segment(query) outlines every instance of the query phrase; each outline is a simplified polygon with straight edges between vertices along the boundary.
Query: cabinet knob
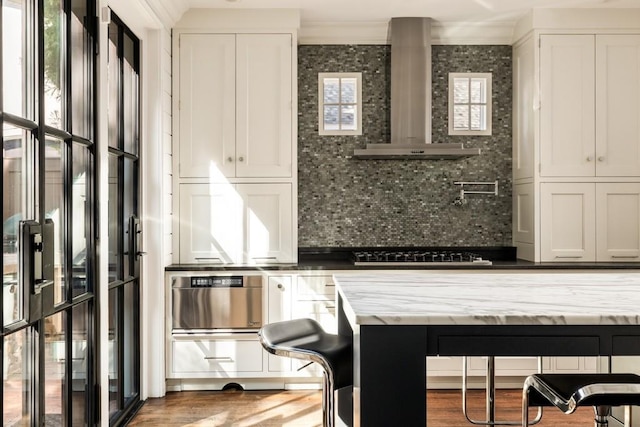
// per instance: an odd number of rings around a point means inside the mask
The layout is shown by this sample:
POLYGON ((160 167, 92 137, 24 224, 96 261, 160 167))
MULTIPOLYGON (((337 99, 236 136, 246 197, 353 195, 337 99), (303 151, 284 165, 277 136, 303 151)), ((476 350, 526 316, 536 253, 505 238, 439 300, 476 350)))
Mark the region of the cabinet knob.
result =
POLYGON ((605 159, 605 157, 603 156, 599 156, 598 159, 598 161, 603 162, 605 159))
POLYGON ((593 160, 592 156, 587 156, 586 160, 587 162, 591 162, 593 160))
POLYGON ((283 289, 284 287, 280 282, 277 286, 278 289, 283 289))
POLYGON ((240 156, 238 159, 239 162, 243 162, 244 161, 244 157, 240 156))
POLYGON ((228 163, 229 162, 233 162, 233 156, 232 158, 231 156, 227 158, 228 163))

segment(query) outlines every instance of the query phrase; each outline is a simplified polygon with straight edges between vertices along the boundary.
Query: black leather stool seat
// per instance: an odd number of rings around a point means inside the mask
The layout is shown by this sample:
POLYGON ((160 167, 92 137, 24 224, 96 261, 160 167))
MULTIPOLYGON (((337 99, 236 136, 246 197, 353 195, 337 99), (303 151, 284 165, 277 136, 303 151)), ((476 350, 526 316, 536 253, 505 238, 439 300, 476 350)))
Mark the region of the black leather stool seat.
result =
POLYGON ((528 377, 525 382, 523 390, 523 426, 527 426, 529 406, 555 406, 567 414, 572 414, 579 406, 593 406, 596 413, 596 425, 607 425, 606 420, 612 406, 640 405, 640 376, 635 374, 615 373, 605 373, 601 374, 535 374, 528 377))
POLYGON ((276 355, 312 361, 318 363, 323 369, 324 373, 323 396, 323 407, 325 414, 325 426, 333 425, 333 407, 334 391, 343 387, 351 386, 353 382, 353 365, 352 344, 350 340, 344 337, 327 333, 318 322, 312 319, 304 318, 267 324, 263 326, 258 333, 262 346, 269 352, 276 355))

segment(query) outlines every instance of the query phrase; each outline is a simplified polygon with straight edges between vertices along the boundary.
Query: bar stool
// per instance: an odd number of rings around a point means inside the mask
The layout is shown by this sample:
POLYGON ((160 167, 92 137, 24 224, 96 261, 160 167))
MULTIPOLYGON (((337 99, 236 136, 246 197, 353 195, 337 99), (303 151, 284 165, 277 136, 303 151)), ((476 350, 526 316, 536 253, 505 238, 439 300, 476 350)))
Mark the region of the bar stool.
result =
POLYGON ((261 343, 268 352, 276 355, 300 359, 318 363, 323 368, 323 394, 322 398, 323 418, 323 426, 330 427, 334 425, 334 406, 335 391, 344 387, 351 386, 353 382, 353 367, 352 343, 348 338, 327 333, 317 321, 305 318, 266 324, 257 332, 261 343))
POLYGON ((529 427, 528 412, 529 406, 555 406, 566 414, 572 414, 579 406, 593 406, 595 414, 594 425, 598 427, 607 427, 612 406, 619 406, 640 405, 640 376, 633 374, 603 373, 601 374, 535 374, 528 377, 525 381, 523 389, 522 422, 522 427, 529 427))

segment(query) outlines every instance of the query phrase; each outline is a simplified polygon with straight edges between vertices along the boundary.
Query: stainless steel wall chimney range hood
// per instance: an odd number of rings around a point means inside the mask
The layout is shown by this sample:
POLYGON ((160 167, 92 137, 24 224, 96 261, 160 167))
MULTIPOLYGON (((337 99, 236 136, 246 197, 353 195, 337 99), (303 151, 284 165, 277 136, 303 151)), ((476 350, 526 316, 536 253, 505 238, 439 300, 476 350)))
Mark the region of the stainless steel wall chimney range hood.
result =
POLYGON ((364 159, 456 159, 480 154, 480 149, 464 148, 463 144, 431 143, 431 18, 392 18, 390 22, 391 64, 391 143, 367 144, 366 149, 354 149, 354 157, 364 159))

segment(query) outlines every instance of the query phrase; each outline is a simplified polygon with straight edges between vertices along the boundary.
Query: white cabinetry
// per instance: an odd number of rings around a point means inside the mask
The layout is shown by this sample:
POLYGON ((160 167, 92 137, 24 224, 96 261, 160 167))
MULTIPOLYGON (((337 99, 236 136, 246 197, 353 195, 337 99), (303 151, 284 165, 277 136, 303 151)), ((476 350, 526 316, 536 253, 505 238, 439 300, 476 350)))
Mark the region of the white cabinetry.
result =
POLYGON ((639 261, 640 249, 638 191, 640 183, 640 34, 608 34, 604 31, 591 34, 559 34, 563 31, 533 30, 514 46, 513 63, 514 74, 513 209, 513 240, 520 258, 545 262, 596 261, 618 262, 639 261))
POLYGON ((172 360, 172 374, 178 376, 186 378, 199 378, 204 374, 225 375, 232 373, 244 374, 251 373, 261 373, 263 369, 262 346, 255 338, 249 339, 222 339, 194 338, 189 337, 188 339, 177 339, 171 342, 172 360))
POLYGON ((179 188, 180 196, 179 210, 180 254, 179 259, 181 263, 201 262, 219 264, 255 264, 291 262, 295 259, 293 251, 292 187, 289 183, 253 184, 246 183, 232 184, 209 183, 211 184, 181 184, 179 188))
POLYGON ((301 275, 297 277, 295 295, 293 317, 308 317, 317 320, 327 332, 337 334, 337 327, 335 299, 335 286, 332 276, 307 276, 301 275))
POLYGON ((542 240, 542 261, 640 261, 640 183, 541 183, 541 228, 549 233, 548 237, 542 240))
POLYGON ((226 30, 178 29, 174 31, 173 167, 174 262, 179 263, 233 264, 246 265, 295 262, 297 258, 297 170, 296 164, 297 114, 295 105, 297 65, 295 32, 268 30, 260 33, 233 33, 226 30))
MULTIPOLYGON (((292 277, 288 275, 282 276, 269 276, 267 287, 267 315, 268 323, 272 323, 290 319, 292 310, 291 306, 292 290, 292 277)), ((272 354, 268 354, 268 372, 287 372, 291 371, 291 358, 277 356, 272 354)))
POLYGON ((540 39, 541 167, 541 176, 640 176, 640 35, 541 35, 540 39))
POLYGON ((178 150, 180 159, 178 170, 180 178, 199 178, 218 179, 222 177, 291 177, 293 161, 292 148, 292 34, 179 34, 179 41, 178 133, 179 141, 178 150))

